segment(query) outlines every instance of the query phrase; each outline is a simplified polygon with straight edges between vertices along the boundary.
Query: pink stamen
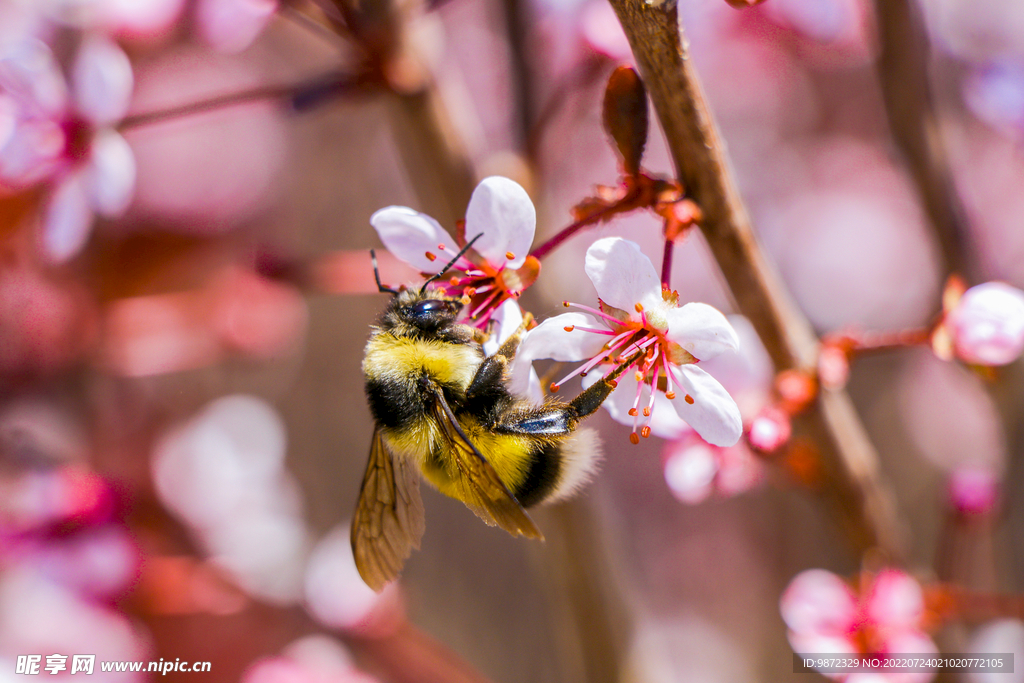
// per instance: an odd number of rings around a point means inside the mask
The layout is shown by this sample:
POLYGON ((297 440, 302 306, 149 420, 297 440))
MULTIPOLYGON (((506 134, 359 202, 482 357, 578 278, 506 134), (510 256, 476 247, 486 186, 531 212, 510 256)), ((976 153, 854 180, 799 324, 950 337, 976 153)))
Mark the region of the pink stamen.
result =
POLYGON ((649 427, 653 416, 653 410, 655 399, 655 393, 657 389, 657 382, 659 370, 658 366, 654 364, 651 385, 651 391, 646 413, 647 417, 645 425, 649 427))
POLYGON ((615 348, 620 345, 633 336, 637 331, 631 329, 617 335, 617 336, 608 342, 608 348, 615 348))
POLYGON ((495 291, 480 304, 475 310, 470 313, 470 318, 476 318, 479 313, 483 310, 500 294, 500 290, 495 291))
POLYGON ((578 325, 573 326, 575 330, 579 330, 587 332, 605 335, 611 336, 616 334, 615 332, 607 329, 603 329, 583 327, 578 325))
POLYGON ((634 342, 632 346, 633 347, 628 350, 632 353, 638 352, 648 347, 659 339, 657 337, 652 335, 652 336, 644 338, 643 343, 639 343, 634 342))
POLYGON ((622 321, 598 309, 580 304, 569 302, 563 302, 568 306, 577 308, 599 316, 612 322, 617 326, 622 326, 622 321))
POLYGON ((662 364, 666 374, 667 383, 666 390, 666 394, 671 393, 674 387, 677 383, 671 369, 671 366, 667 355, 662 355, 662 364))
POLYGON ((633 422, 632 433, 636 434, 638 419, 639 414, 637 408, 640 402, 643 383, 638 381, 636 394, 632 408, 628 413, 633 416, 633 422))

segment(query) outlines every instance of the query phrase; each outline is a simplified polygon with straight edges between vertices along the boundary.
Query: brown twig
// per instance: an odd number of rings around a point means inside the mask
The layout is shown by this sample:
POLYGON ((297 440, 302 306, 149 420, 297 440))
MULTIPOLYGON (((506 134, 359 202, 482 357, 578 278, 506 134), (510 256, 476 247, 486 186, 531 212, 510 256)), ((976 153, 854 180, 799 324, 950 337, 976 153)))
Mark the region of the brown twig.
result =
MULTIPOLYGON (((915 182, 940 246, 947 274, 962 274, 971 285, 982 281, 983 268, 969 233, 962 201, 956 189, 945 148, 942 142, 928 78, 929 42, 919 7, 909 0, 874 0, 880 51, 877 67, 892 135, 902 151, 915 182)), ((1020 410, 1024 400, 1024 365, 1018 361, 999 370, 998 381, 986 385, 1000 415, 1010 455, 1010 467, 1005 478, 1008 489, 1004 499, 1009 508, 1008 523, 1017 535, 1024 526, 1024 506, 1014 504, 1020 497, 1024 472, 1024 416, 1020 410)), ((1024 576, 1024 553, 1015 545, 1011 545, 1009 561, 1015 566, 1007 573, 1013 577, 1024 576)), ((1019 589, 1024 585, 1016 578, 1015 585, 1019 589)))
MULTIPOLYGON (((662 126, 680 181, 705 213, 700 227, 735 297, 740 311, 751 320, 778 370, 814 367, 819 345, 807 320, 791 301, 774 270, 769 265, 753 233, 746 210, 737 191, 719 135, 681 34, 676 5, 671 0, 658 4, 634 0, 610 0, 628 38, 662 126)), ((814 439, 821 451, 829 491, 858 551, 878 547, 894 560, 902 556, 897 523, 891 499, 880 477, 877 455, 846 393, 825 391, 795 426, 799 431, 814 439)))
POLYGON ((877 31, 880 50, 877 69, 892 136, 902 153, 919 191, 925 209, 934 227, 947 270, 963 274, 973 280, 977 272, 965 219, 966 213, 956 190, 933 104, 927 69, 929 46, 920 11, 916 4, 907 0, 875 0, 877 31))

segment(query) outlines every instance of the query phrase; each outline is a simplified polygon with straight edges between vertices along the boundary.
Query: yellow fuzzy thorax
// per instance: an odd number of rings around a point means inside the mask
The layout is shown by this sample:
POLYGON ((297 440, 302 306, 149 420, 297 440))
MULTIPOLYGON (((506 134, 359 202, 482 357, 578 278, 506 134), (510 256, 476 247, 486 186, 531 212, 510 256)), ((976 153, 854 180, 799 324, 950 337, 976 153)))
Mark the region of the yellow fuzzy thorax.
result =
MULTIPOLYGON (((378 332, 367 343, 363 371, 368 376, 404 380, 425 373, 439 383, 464 389, 468 387, 484 358, 478 347, 431 340, 418 340, 378 332)), ((463 481, 454 459, 447 452, 448 445, 435 421, 425 413, 421 418, 404 425, 399 429, 383 429, 382 435, 389 449, 395 456, 410 459, 418 465, 427 481, 444 494, 463 501, 473 498, 463 491, 463 481)), ((519 436, 493 433, 478 424, 475 419, 462 414, 459 421, 463 430, 480 452, 484 453, 502 481, 512 490, 526 478, 532 441, 519 436)))
POLYGON ((438 340, 420 340, 396 336, 381 332, 371 336, 366 346, 363 367, 364 375, 401 380, 425 372, 437 382, 463 389, 468 387, 483 359, 482 351, 471 345, 446 343, 438 340))

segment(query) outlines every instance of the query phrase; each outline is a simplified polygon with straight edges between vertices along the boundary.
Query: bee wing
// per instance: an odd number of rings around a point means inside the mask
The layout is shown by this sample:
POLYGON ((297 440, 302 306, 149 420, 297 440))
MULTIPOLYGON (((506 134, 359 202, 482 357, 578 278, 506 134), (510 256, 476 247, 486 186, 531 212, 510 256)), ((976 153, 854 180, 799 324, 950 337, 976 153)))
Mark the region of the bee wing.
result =
POLYGON ((439 425, 455 462, 465 482, 466 498, 463 502, 488 525, 501 527, 513 536, 524 536, 543 540, 543 536, 529 515, 500 478, 492 466, 466 435, 439 388, 435 386, 433 390, 435 398, 433 416, 439 425))
POLYGON ((374 433, 368 463, 351 529, 351 542, 356 565, 361 576, 368 586, 379 592, 388 583, 397 577, 413 548, 418 549, 424 530, 424 511, 419 489, 419 475, 414 465, 401 458, 394 458, 384 443, 378 428, 374 433))

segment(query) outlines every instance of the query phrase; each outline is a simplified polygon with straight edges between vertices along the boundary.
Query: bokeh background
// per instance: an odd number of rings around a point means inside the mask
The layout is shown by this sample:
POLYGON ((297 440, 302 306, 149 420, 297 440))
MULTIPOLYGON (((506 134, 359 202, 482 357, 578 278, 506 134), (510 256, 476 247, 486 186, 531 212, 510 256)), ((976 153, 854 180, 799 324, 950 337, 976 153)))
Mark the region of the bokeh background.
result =
MULTIPOLYGON (((601 0, 451 0, 397 5, 388 26, 389 85, 336 87, 295 108, 293 98, 326 75, 352 73, 374 41, 342 26, 333 4, 260 0, 1 0, 0 142, 34 139, 38 155, 52 130, 25 125, 25 92, 10 59, 26 64, 37 105, 48 74, 67 77, 69 97, 109 103, 118 89, 130 93, 124 112, 88 121, 84 105, 37 106, 32 121, 56 120, 61 150, 38 175, 0 185, 0 680, 13 679, 18 654, 96 654, 98 660, 210 661, 210 673, 168 673, 168 679, 217 681, 488 680, 501 681, 803 681, 818 674, 795 674, 778 598, 794 575, 811 566, 850 576, 862 566, 827 507, 781 467, 745 460, 736 486, 693 484, 694 472, 665 469, 674 444, 653 437, 635 447, 603 411, 592 419, 606 442, 602 472, 577 501, 537 512, 547 543, 527 543, 485 526, 459 503, 425 491, 427 530, 399 585, 377 597, 360 584, 346 537, 373 432, 359 369, 368 329, 387 299, 375 291, 367 249, 381 246, 367 219, 392 203, 416 208, 453 227, 477 178, 501 173, 525 185, 538 207, 538 240, 571 223, 569 208, 620 174, 600 118, 604 85, 613 68, 632 59, 612 10, 601 0), (79 178, 82 148, 117 130, 131 156, 79 178), (79 77, 79 56, 96 43, 125 57, 113 57, 79 77), (91 187, 100 200, 58 201, 72 181, 91 187), (104 192, 128 183, 124 205, 105 212, 104 192)), ((759 237, 795 299, 820 334, 847 328, 901 331, 933 320, 948 273, 913 179, 891 138, 878 78, 874 6, 860 0, 773 0, 742 10, 718 0, 679 0, 681 20, 759 237)), ((1015 366, 989 381, 920 347, 858 360, 849 387, 895 497, 912 573, 991 591, 1020 591, 1024 569, 1020 417, 1015 366), (958 485, 989 501, 982 513, 965 516, 950 491, 958 485)), ((972 277, 1024 286, 1024 5, 1014 0, 921 0, 937 126, 965 213, 972 277)), ((661 224, 640 212, 583 232, 553 253, 523 305, 541 318, 558 313, 560 300, 594 300, 581 266, 587 245, 600 236, 626 235, 659 261, 661 224)), ((682 297, 731 311, 734 304, 712 257, 696 232, 677 250, 671 281, 682 297)), ((1024 653, 1024 625, 1004 619, 982 624, 951 623, 936 636, 944 648, 1024 653)), ((773 372, 752 331, 743 335, 745 354, 719 369, 742 404, 764 402, 773 372)), ((673 170, 655 125, 643 165, 656 174, 673 170)), ((385 258, 384 280, 414 280, 416 274, 385 258)), ((147 674, 96 672, 101 680, 144 680, 147 674)))

